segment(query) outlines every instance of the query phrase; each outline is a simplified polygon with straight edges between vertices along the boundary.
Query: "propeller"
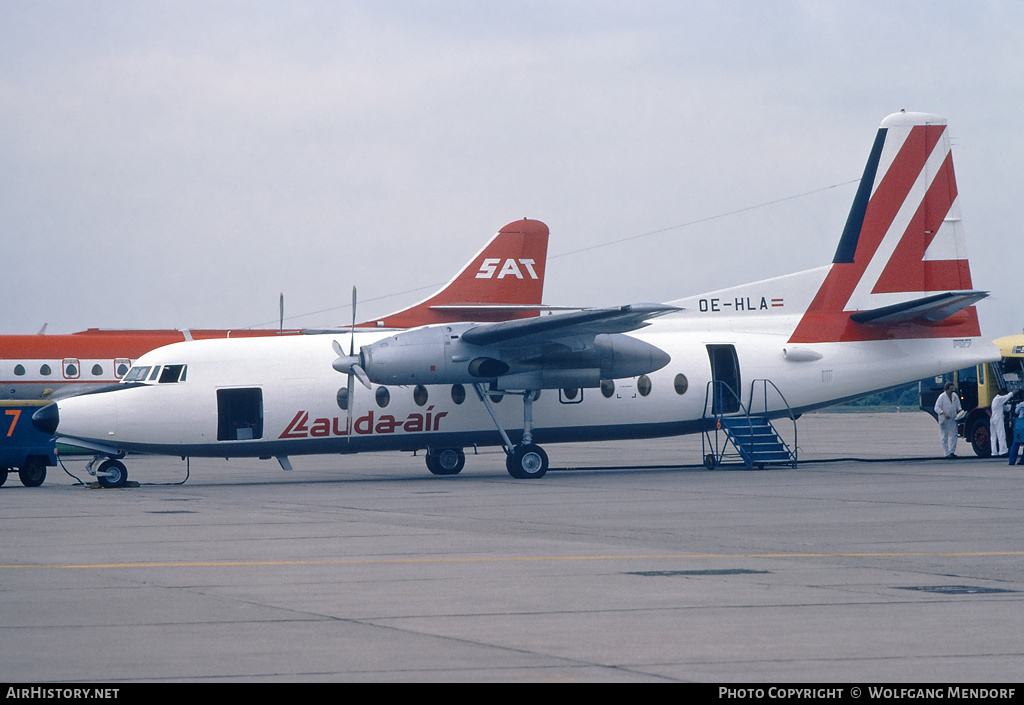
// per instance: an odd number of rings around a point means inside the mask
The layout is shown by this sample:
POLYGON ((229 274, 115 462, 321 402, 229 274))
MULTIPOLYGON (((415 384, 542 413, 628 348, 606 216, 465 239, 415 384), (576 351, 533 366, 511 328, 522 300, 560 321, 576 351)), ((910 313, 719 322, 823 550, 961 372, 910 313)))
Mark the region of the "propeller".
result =
POLYGON ((351 433, 354 401, 353 388, 353 377, 357 377, 367 389, 371 389, 371 382, 362 365, 362 356, 354 353, 354 332, 356 320, 356 310, 357 294, 356 287, 353 285, 352 296, 352 322, 350 332, 350 344, 347 356, 338 340, 331 341, 333 348, 338 357, 331 365, 335 370, 342 373, 347 373, 347 407, 349 428, 351 433))

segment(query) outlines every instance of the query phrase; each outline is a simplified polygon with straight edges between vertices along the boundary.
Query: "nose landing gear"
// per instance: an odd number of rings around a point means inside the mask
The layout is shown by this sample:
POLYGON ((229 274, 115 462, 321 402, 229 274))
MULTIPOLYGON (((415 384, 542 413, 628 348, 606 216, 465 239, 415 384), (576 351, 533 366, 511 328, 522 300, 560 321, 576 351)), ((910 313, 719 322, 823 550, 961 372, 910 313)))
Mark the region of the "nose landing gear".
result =
POLYGON ((97 469, 96 465, 104 456, 100 455, 95 457, 86 467, 89 474, 95 476, 100 486, 104 488, 119 488, 126 487, 128 483, 128 473, 125 465, 117 459, 109 458, 100 464, 97 469))

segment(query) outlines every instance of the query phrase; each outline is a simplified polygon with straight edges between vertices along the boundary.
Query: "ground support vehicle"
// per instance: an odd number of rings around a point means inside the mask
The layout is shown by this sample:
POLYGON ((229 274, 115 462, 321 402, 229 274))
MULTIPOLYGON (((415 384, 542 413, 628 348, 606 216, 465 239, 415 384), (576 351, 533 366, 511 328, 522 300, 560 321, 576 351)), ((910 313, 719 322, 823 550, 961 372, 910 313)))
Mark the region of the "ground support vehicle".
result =
POLYGON ((958 434, 970 443, 976 455, 988 458, 991 454, 991 437, 990 432, 991 404, 1000 389, 1004 388, 1013 394, 1003 415, 1008 439, 1012 437, 1012 411, 1016 404, 1024 402, 1024 334, 1001 337, 993 342, 1000 348, 1000 360, 924 379, 919 382, 921 409, 935 416, 934 405, 937 398, 942 392, 946 383, 953 382, 960 396, 964 413, 958 417, 958 434))
POLYGON ((0 486, 5 483, 10 472, 16 468, 22 484, 28 487, 37 487, 45 481, 47 467, 57 466, 55 442, 53 437, 37 430, 31 423, 32 414, 40 408, 52 403, 48 401, 0 401, 0 486))

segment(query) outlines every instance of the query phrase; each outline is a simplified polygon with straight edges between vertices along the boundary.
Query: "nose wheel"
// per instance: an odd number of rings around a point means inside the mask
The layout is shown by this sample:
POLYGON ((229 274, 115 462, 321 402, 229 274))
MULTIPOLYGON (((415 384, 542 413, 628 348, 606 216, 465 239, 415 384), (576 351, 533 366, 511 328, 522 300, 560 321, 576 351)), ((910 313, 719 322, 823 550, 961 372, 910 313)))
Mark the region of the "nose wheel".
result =
POLYGON ((104 488, 119 488, 126 487, 128 483, 128 473, 125 465, 118 460, 113 458, 107 459, 96 467, 96 464, 102 456, 97 456, 87 465, 87 469, 91 475, 95 476, 100 486, 104 488))
POLYGON ((426 457, 426 464, 429 471, 435 475, 455 475, 461 472, 465 464, 465 455, 463 449, 459 448, 446 448, 448 449, 428 450, 426 457))

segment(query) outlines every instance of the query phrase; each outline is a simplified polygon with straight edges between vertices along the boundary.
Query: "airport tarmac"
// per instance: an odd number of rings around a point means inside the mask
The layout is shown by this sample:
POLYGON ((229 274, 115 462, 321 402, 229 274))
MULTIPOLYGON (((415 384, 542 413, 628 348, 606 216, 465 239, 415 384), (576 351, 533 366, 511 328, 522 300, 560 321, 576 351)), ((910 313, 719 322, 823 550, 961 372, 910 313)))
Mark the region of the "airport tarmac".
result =
MULTIPOLYGON (((185 485, 185 464, 176 458, 130 458, 129 474, 140 488, 88 490, 54 467, 41 488, 24 488, 14 475, 0 491, 4 534, 0 549, 0 681, 26 683, 88 682, 565 681, 768 683, 1009 682, 1024 674, 1024 524, 1021 520, 1024 468, 975 458, 962 440, 959 460, 940 460, 937 427, 928 414, 806 414, 799 422, 800 467, 704 471, 700 437, 547 447, 553 468, 542 480, 514 481, 494 448, 470 457, 458 477, 431 477, 420 458, 398 453, 293 458, 294 470, 284 473, 275 461, 193 459, 185 485)), ((81 459, 67 467, 86 480, 81 459)))

